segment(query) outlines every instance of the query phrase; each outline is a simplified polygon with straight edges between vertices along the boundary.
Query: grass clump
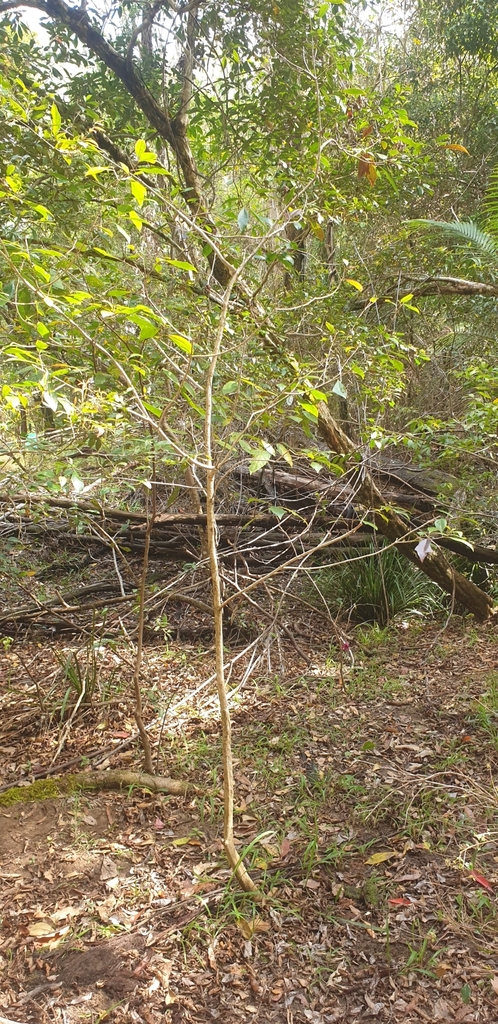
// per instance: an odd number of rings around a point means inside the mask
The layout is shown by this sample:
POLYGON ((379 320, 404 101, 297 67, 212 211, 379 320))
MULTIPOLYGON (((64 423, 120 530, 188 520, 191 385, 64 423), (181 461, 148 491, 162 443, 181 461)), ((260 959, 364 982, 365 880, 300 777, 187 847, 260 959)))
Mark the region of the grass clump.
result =
POLYGON ((373 543, 364 556, 336 566, 329 565, 318 572, 315 582, 319 594, 314 590, 314 602, 318 603, 321 597, 332 612, 346 616, 358 622, 373 622, 384 628, 397 616, 411 613, 432 614, 440 607, 440 593, 437 587, 425 576, 416 570, 394 547, 377 548, 373 543))

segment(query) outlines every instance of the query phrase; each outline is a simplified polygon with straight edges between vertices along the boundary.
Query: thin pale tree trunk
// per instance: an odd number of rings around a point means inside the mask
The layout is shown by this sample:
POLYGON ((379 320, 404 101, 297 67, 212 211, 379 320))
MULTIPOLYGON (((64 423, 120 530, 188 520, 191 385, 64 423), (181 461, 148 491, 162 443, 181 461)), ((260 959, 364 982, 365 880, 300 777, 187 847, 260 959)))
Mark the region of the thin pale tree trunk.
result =
POLYGON ((231 722, 226 684, 224 652, 223 604, 221 577, 219 569, 216 512, 216 486, 217 470, 213 460, 212 425, 214 376, 221 348, 232 287, 226 289, 207 378, 205 406, 206 415, 204 445, 205 449, 206 495, 206 541, 210 568, 214 625, 216 670, 216 682, 222 729, 224 813, 223 832, 223 843, 226 856, 235 876, 245 891, 254 891, 256 886, 247 871, 236 849, 234 839, 234 785, 231 722))

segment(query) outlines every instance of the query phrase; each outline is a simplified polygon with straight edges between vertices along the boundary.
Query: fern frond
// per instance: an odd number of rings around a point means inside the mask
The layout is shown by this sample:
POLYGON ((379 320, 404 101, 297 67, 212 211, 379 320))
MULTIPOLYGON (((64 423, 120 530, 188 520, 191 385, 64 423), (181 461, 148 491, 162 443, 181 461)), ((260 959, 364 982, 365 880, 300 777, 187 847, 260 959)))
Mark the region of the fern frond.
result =
POLYGON ((488 185, 483 203, 483 211, 486 218, 487 226, 491 233, 495 234, 497 230, 498 214, 498 164, 490 174, 488 185))
POLYGON ((449 238, 457 243, 470 245, 477 250, 498 263, 498 242, 489 231, 481 229, 473 222, 448 222, 428 220, 414 220, 406 222, 407 226, 413 228, 425 228, 442 232, 449 238))

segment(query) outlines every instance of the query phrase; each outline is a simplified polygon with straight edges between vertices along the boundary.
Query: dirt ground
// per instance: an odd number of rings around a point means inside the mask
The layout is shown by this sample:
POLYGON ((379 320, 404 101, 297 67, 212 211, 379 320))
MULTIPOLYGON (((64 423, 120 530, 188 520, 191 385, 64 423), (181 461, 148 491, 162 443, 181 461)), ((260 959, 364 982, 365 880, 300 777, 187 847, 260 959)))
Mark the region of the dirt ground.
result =
MULTIPOLYGON (((352 634, 341 672, 340 657, 327 645, 307 652, 312 661, 305 669, 293 648, 281 653, 281 660, 244 681, 244 658, 235 665, 230 679, 237 789, 236 839, 263 896, 261 903, 236 890, 221 852, 220 727, 211 683, 212 650, 148 647, 144 667, 146 712, 160 773, 188 780, 199 788, 188 798, 157 796, 138 790, 0 806, 0 1014, 9 1021, 68 1024, 79 1022, 253 1022, 260 1024, 383 1022, 496 1022, 498 1018, 498 965, 496 887, 498 880, 498 803, 494 780, 498 755, 498 632, 457 620, 449 626, 418 624, 352 634)), ((57 672, 56 642, 6 644, 0 658, 0 788, 40 776, 59 765, 72 770, 143 767, 131 708, 129 651, 103 648, 92 705, 71 716, 74 699, 68 676, 57 672)))

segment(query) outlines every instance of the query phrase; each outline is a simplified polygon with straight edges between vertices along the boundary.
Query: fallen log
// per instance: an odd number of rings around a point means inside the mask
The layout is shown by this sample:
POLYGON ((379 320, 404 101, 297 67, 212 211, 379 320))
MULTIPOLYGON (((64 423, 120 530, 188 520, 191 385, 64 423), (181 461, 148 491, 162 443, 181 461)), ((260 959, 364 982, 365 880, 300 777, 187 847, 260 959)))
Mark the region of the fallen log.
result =
MULTIPOLYGON (((377 487, 365 464, 360 464, 356 474, 356 500, 369 510, 375 528, 391 542, 404 541, 398 549, 420 570, 451 596, 453 601, 459 603, 472 613, 478 621, 484 621, 495 613, 492 598, 451 566, 439 548, 432 548, 422 562, 415 550, 417 540, 410 540, 411 531, 401 517, 386 505, 385 498, 377 487)), ((319 402, 318 407, 318 430, 332 452, 344 454, 357 454, 356 446, 338 425, 324 402, 319 402)))
MULTIPOLYGON (((20 623, 32 623, 39 625, 52 613, 76 614, 86 610, 112 606, 136 600, 137 584, 129 585, 129 593, 124 595, 114 592, 121 589, 118 580, 113 580, 73 589, 43 602, 33 599, 32 604, 19 606, 11 609, 0 615, 0 627, 20 623), (109 596, 100 600, 95 599, 88 603, 75 603, 80 599, 101 592, 108 592, 109 596)), ((212 614, 212 610, 209 604, 190 595, 169 591, 161 596, 161 602, 164 606, 170 601, 177 602, 189 605, 200 611, 212 614)))
POLYGON ((183 782, 166 777, 148 775, 144 773, 118 769, 109 771, 75 773, 36 781, 26 786, 13 786, 0 794, 0 807, 7 807, 20 803, 49 799, 56 799, 74 794, 76 792, 94 792, 132 788, 146 789, 154 793, 166 793, 170 795, 182 796, 194 791, 195 787, 183 782))

